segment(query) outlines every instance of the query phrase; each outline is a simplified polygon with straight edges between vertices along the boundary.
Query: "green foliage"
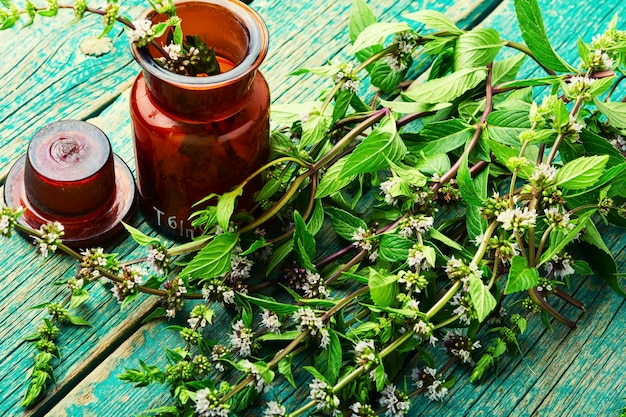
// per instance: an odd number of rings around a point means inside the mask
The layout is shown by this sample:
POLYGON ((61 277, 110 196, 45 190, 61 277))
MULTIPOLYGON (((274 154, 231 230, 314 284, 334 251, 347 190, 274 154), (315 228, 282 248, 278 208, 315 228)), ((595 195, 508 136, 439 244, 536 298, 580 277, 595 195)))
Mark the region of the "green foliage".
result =
MULTIPOLYGON (((613 290, 624 296, 616 261, 596 224, 598 220, 623 224, 626 159, 613 145, 626 129, 626 107, 617 99, 619 78, 600 68, 592 56, 597 47, 615 62, 614 72, 624 72, 626 48, 616 20, 605 34, 613 43, 605 47, 577 42, 583 70, 579 73, 554 52, 535 0, 514 1, 524 46, 508 41, 492 28, 462 29, 441 13, 424 9, 404 16, 411 22, 380 22, 363 0, 354 0, 349 23, 349 41, 355 62, 333 63, 294 70, 292 76, 320 77, 325 86, 315 102, 275 105, 272 114, 277 129, 271 136, 270 162, 252 178, 223 194, 210 194, 201 202, 209 207, 194 214, 194 224, 206 231, 201 239, 168 248, 173 268, 129 281, 108 254, 91 266, 84 259, 76 276, 67 282, 71 296, 65 304, 45 303, 35 308, 47 308, 51 318, 25 337, 38 350, 23 403, 28 406, 41 398, 52 378, 54 360, 62 351, 56 346, 57 322, 86 327, 88 323, 68 310, 89 307, 87 283, 100 279, 111 281, 124 308, 139 290, 158 296, 162 303, 145 320, 170 318, 182 312, 189 326, 172 326, 183 340, 164 352, 165 368, 139 360, 139 368, 126 370, 119 378, 140 387, 155 383, 167 385, 174 405, 156 408, 146 413, 192 416, 205 401, 221 413, 240 413, 274 399, 263 393, 266 385, 298 386, 302 368, 315 379, 316 394, 299 412, 335 413, 336 401, 375 403, 391 380, 410 380, 402 364, 433 368, 439 364, 444 328, 465 343, 470 359, 446 350, 453 360, 473 365, 469 381, 480 381, 506 355, 520 354, 536 314, 549 326, 551 316, 570 326, 576 325, 550 305, 556 286, 568 282, 570 274, 599 275, 613 290), (527 56, 548 74, 526 79, 517 75, 527 56), (251 207, 238 207, 237 200, 256 183, 261 183, 251 207), (501 49, 510 46, 524 53, 502 58, 501 49), (428 69, 428 75, 409 81, 406 77, 428 69), (511 313, 499 318, 501 306, 511 313), (193 299, 205 301, 188 308, 193 299), (215 380, 237 381, 233 386, 215 380), (523 291, 531 298, 518 300, 523 291)), ((171 1, 152 5, 172 18, 154 29, 176 42, 185 41, 171 1)), ((452 366, 424 376, 425 392, 458 383, 452 366)), ((136 244, 152 248, 162 246, 160 240, 126 224, 136 244)), ((14 26, 20 14, 9 0, 2 0, 1 26, 14 26)), ((185 39, 207 57, 212 51, 193 36, 185 39)), ((7 213, 11 225, 1 232, 8 237, 19 214, 7 213)), ((562 286, 556 295, 580 308, 562 286)), ((155 252, 130 263, 155 263, 155 252)), ((42 13, 28 2, 25 17, 42 13)), ((118 17, 115 7, 108 6, 110 20, 118 17)))

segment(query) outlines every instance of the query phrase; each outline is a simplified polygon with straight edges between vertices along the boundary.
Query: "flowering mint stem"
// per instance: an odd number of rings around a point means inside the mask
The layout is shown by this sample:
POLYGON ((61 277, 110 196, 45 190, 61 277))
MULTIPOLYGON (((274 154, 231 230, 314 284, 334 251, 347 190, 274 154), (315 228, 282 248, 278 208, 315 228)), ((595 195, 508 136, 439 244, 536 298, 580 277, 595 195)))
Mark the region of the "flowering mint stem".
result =
MULTIPOLYGON (((79 261, 83 261, 83 257, 77 252, 61 242, 57 242, 57 248, 68 255, 79 261)), ((138 285, 135 286, 139 292, 163 297, 167 295, 166 291, 156 289, 138 285)), ((14 227, 19 231, 30 236, 42 237, 40 232, 24 225, 17 223, 14 227)), ((124 281, 121 278, 112 273, 107 269, 99 267, 98 270, 102 275, 112 281, 120 283, 124 281)), ((202 294, 196 293, 192 293, 188 294, 182 294, 183 298, 188 299, 199 299, 203 298, 202 294)))
MULTIPOLYGON (((493 103, 492 96, 493 94, 491 81, 492 77, 492 64, 488 64, 488 72, 486 84, 486 105, 479 123, 475 125, 475 133, 463 152, 469 155, 476 145, 481 137, 482 131, 488 115, 490 114, 493 108, 493 103)), ((444 184, 450 181, 456 174, 459 168, 463 158, 459 157, 451 168, 431 187, 431 191, 436 191, 444 184)))
MULTIPOLYGON (((560 144, 565 135, 562 131, 557 137, 551 149, 550 153, 546 162, 547 164, 551 164, 555 158, 560 144)), ((570 117, 576 118, 577 115, 582 105, 583 101, 583 97, 579 95, 576 99, 576 101, 570 113, 570 117)))

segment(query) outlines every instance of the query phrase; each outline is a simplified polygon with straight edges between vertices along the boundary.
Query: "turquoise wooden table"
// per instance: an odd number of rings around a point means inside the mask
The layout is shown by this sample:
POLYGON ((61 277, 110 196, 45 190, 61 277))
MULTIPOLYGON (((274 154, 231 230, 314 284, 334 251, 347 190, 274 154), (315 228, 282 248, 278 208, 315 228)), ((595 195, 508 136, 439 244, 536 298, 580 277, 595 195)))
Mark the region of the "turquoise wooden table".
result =
MULTIPOLYGON (((0 353, 0 415, 13 416, 40 415, 63 416, 129 416, 149 408, 168 404, 169 395, 159 386, 138 390, 116 378, 126 367, 136 367, 140 357, 164 364, 163 347, 175 345, 176 333, 163 330, 168 322, 140 323, 155 308, 158 300, 142 295, 132 307, 122 311, 108 289, 96 286, 80 312, 93 328, 70 328, 62 333, 62 357, 55 371, 57 379, 39 405, 27 410, 20 408, 21 395, 26 387, 26 371, 33 365, 30 344, 22 340, 41 320, 43 311, 29 308, 46 301, 63 299, 65 288, 53 285, 56 280, 73 276, 75 264, 59 254, 42 263, 27 239, 15 238, 0 241, 0 353)), ((614 416, 626 403, 626 307, 624 300, 592 277, 572 283, 575 296, 586 304, 586 313, 565 305, 560 310, 577 320, 579 326, 575 331, 555 323, 553 332, 546 330, 537 319, 521 340, 523 356, 502 363, 497 377, 491 375, 479 384, 469 384, 467 374, 461 373, 448 398, 435 404, 419 397, 413 401, 409 416, 614 416)), ((48 122, 63 119, 84 119, 102 128, 112 141, 114 151, 134 168, 128 109, 128 89, 139 70, 128 52, 127 39, 121 32, 113 34, 115 52, 99 58, 83 56, 76 45, 83 35, 97 35, 101 29, 94 17, 71 26, 69 13, 64 19, 40 20, 29 29, 0 31, 0 172, 5 175, 14 160, 23 154, 34 132, 48 122)), ((350 0, 316 1, 255 0, 252 5, 265 19, 271 33, 270 52, 261 69, 269 82, 274 104, 312 100, 320 89, 314 79, 298 80, 286 74, 301 67, 321 65, 334 56, 346 56, 350 0)), ((381 21, 391 21, 403 13, 426 7, 444 12, 464 29, 479 25, 496 28, 506 39, 521 40, 511 0, 459 0, 419 1, 369 0, 369 4, 381 21)), ((576 52, 576 34, 589 41, 594 34, 603 32, 615 12, 626 16, 624 2, 609 0, 594 1, 540 0, 550 38, 561 55, 573 62, 576 52)), ((626 240, 619 229, 609 227, 603 231, 622 271, 626 271, 626 240)), ((143 257, 143 250, 128 238, 110 250, 124 257, 143 257)), ((292 408, 306 401, 305 390, 287 400, 292 408)), ((139 215, 132 224, 146 233, 152 233, 139 215)), ((129 15, 136 15, 140 9, 131 2, 124 4, 129 15)), ((226 338, 230 329, 216 328, 216 338, 226 338)))

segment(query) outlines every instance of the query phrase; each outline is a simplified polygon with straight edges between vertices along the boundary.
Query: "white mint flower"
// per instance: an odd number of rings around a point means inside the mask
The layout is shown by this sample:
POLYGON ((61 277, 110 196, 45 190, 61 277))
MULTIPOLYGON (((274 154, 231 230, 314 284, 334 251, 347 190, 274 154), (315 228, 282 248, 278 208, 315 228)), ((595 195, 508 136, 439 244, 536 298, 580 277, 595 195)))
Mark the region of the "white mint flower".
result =
POLYGON ((530 210, 526 206, 522 209, 516 206, 516 208, 503 211, 497 216, 496 220, 502 223, 502 226, 506 231, 511 229, 515 231, 524 230, 535 225, 537 214, 534 209, 530 210))
POLYGON ((230 406, 219 401, 219 393, 215 390, 205 388, 196 392, 195 409, 196 414, 201 417, 228 417, 230 406))
POLYGON ((251 329, 245 326, 242 320, 239 320, 232 325, 233 332, 231 335, 230 340, 232 347, 239 350, 239 356, 245 357, 251 355, 252 351, 253 333, 251 329))
POLYGON ((395 177, 381 183, 379 187, 384 196, 385 202, 389 205, 397 205, 397 199, 391 194, 395 186, 399 183, 399 177, 395 177))
POLYGON ((543 211, 546 217, 546 223, 556 226, 555 227, 568 230, 573 228, 575 226, 569 222, 570 218, 569 213, 560 211, 562 210, 558 207, 552 207, 543 211))
POLYGON ((410 403, 407 396, 397 391, 393 385, 387 385, 381 392, 381 396, 379 399, 379 405, 385 409, 384 416, 389 417, 402 417, 409 411, 410 403))
POLYGON ((154 39, 155 33, 152 27, 152 22, 147 19, 141 19, 133 22, 135 29, 129 31, 128 35, 131 42, 136 44, 141 47, 146 45, 154 39))
POLYGON ((555 277, 560 278, 564 278, 571 275, 575 273, 575 271, 571 263, 572 259, 568 254, 561 255, 563 256, 555 255, 550 262, 546 262, 545 267, 548 273, 553 273, 555 277))
POLYGON ((271 332, 277 334, 281 332, 281 328, 282 324, 277 314, 269 310, 264 309, 262 314, 262 318, 261 322, 263 326, 264 326, 271 332))
POLYGON ((610 140, 610 143, 617 149, 621 152, 626 152, 626 138, 620 135, 617 135, 614 139, 610 140))
POLYGON ((540 164, 534 168, 532 173, 529 179, 532 183, 551 184, 556 181, 557 170, 554 166, 547 164, 540 164))
POLYGON ((385 59, 391 70, 395 72, 400 72, 404 71, 407 67, 406 63, 401 59, 395 56, 387 56, 386 59, 385 59))
POLYGON ((286 410, 285 406, 279 404, 279 403, 275 401, 271 401, 267 403, 267 407, 264 412, 263 417, 282 417, 286 416, 286 410))
POLYGON ((309 385, 309 398, 315 402, 317 410, 330 415, 337 416, 341 414, 338 410, 340 404, 340 400, 334 393, 331 387, 327 383, 316 378, 314 378, 309 385))
POLYGON ((244 369, 246 373, 253 376, 255 381, 255 388, 258 393, 266 392, 269 388, 269 384, 265 380, 260 373, 258 369, 253 363, 246 359, 240 362, 244 369))
POLYGON ((352 238, 354 241, 353 245, 359 247, 364 250, 368 251, 372 251, 373 246, 369 238, 373 237, 370 232, 362 227, 358 227, 353 233, 352 238))

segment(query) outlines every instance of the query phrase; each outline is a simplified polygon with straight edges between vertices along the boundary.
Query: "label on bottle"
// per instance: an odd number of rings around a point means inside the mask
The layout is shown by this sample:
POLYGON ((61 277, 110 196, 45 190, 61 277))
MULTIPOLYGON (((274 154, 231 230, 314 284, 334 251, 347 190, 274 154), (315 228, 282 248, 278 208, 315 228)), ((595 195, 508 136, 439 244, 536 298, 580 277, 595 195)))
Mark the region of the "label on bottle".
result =
POLYGON ((195 235, 194 234, 194 228, 190 226, 187 220, 179 218, 175 215, 167 215, 164 211, 159 209, 155 206, 152 207, 154 211, 157 224, 157 226, 165 229, 169 229, 170 232, 182 237, 189 239, 193 239, 195 235))

